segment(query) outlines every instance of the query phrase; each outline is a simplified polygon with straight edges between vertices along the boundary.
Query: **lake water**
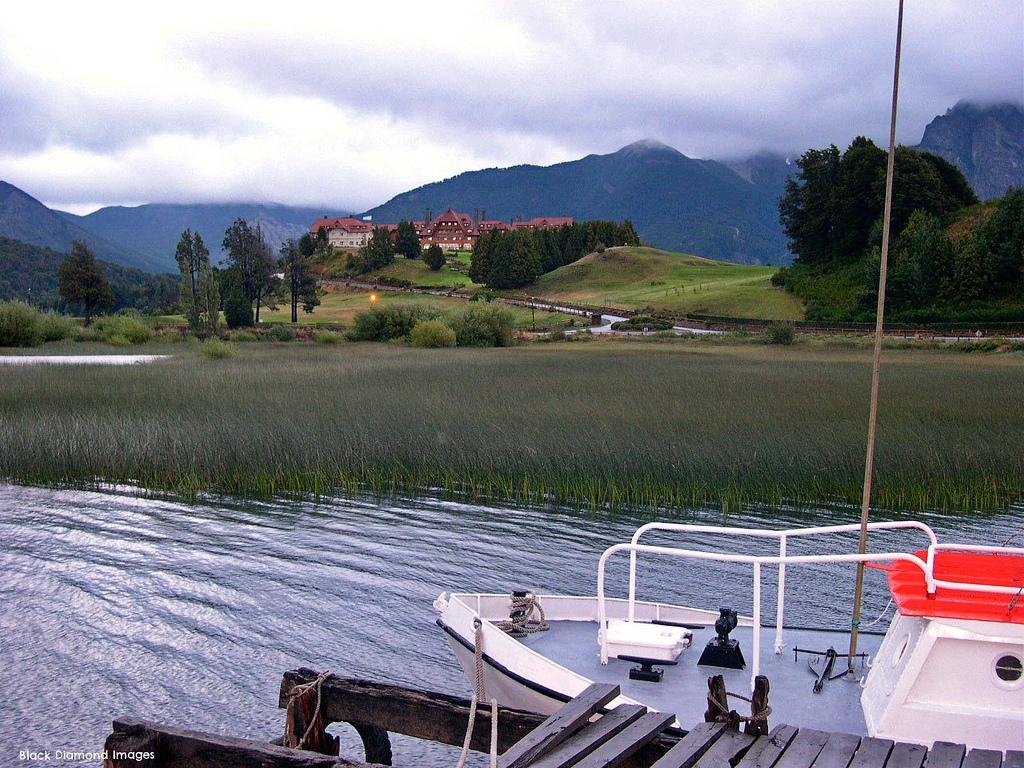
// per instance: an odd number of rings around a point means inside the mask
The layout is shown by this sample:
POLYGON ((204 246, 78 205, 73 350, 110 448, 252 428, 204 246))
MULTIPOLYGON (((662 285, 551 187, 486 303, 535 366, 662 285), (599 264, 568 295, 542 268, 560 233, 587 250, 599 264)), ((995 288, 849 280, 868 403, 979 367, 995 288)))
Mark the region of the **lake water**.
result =
MULTIPOLYGON (((644 517, 474 506, 426 500, 337 500, 326 503, 218 501, 191 504, 145 499, 133 494, 56 491, 0 485, 0 664, 4 677, 0 724, 0 765, 17 765, 20 750, 98 751, 115 716, 132 715, 175 725, 252 738, 279 736, 284 714, 276 706, 282 671, 302 666, 468 696, 469 690, 435 622, 431 601, 444 590, 499 591, 528 588, 543 592, 593 594, 596 559, 605 546, 626 540, 644 517)), ((852 571, 813 567, 789 575, 788 620, 819 625, 822 615, 839 628, 852 597, 852 571)), ((691 579, 677 570, 647 570, 642 583, 664 583, 670 600, 710 607, 729 603, 749 612, 749 571, 725 565, 691 579)), ((969 517, 923 517, 943 537, 1000 544, 1024 527, 1024 507, 1001 514, 969 517)), ((730 516, 729 524, 767 527, 856 521, 855 510, 769 514, 755 509, 730 516)), ((394 737, 396 765, 454 765, 454 750, 394 737)), ((880 613, 888 601, 881 576, 869 573, 864 621, 880 613)), ((694 510, 673 514, 675 520, 722 523, 721 512, 694 510)), ((341 726, 334 727, 343 736, 342 753, 361 758, 357 741, 341 726)))

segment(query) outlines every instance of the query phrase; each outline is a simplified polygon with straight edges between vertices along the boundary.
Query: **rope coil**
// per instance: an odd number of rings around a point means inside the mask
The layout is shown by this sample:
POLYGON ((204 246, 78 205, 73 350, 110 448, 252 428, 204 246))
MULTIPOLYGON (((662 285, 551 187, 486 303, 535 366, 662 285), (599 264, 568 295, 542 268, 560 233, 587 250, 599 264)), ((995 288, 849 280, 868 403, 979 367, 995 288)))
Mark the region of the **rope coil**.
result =
POLYGON ((494 623, 498 628, 504 631, 512 637, 517 638, 548 630, 549 626, 538 597, 531 591, 521 595, 513 594, 511 600, 509 619, 494 623), (535 612, 539 615, 539 619, 532 619, 535 612))

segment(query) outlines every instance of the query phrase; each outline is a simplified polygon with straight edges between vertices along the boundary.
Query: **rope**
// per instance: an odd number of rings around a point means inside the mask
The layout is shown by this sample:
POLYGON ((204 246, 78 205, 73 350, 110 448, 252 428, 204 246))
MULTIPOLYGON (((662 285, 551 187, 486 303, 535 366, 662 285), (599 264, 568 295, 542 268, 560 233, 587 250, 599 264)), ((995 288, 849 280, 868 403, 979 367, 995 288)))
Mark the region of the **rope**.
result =
POLYGON ((517 638, 548 630, 550 625, 546 622, 545 613, 536 595, 528 591, 524 596, 512 595, 511 600, 509 619, 494 624, 512 637, 517 638), (535 611, 539 614, 539 620, 531 619, 535 611))
POLYGON ((890 597, 888 603, 878 617, 869 623, 863 626, 864 628, 868 628, 880 622, 886 614, 893 603, 892 597, 890 597))
POLYGON ((491 732, 490 755, 490 768, 497 768, 497 764, 498 756, 497 752, 498 746, 498 702, 495 697, 490 700, 491 706, 491 732))
POLYGON ((305 748, 307 740, 311 734, 321 712, 321 689, 324 681, 334 675, 329 671, 323 671, 315 680, 308 683, 295 685, 291 690, 290 694, 289 709, 293 706, 298 706, 298 702, 301 696, 315 686, 316 692, 316 704, 314 712, 310 720, 304 733, 298 743, 296 748, 301 749, 305 748))
MULTIPOLYGON (((455 768, 464 768, 469 751, 476 719, 478 701, 485 697, 482 642, 483 638, 482 621, 478 617, 474 621, 475 640, 474 645, 474 683, 467 728, 462 748, 456 764, 455 768)), ((492 768, 496 765, 497 727, 497 699, 491 699, 492 724, 491 729, 491 752, 492 768)))
MULTIPOLYGON (((771 714, 772 710, 771 706, 767 705, 761 710, 749 716, 741 715, 734 711, 730 711, 727 704, 709 694, 707 698, 709 702, 713 704, 720 710, 720 714, 716 716, 716 722, 726 722, 732 720, 740 722, 765 722, 771 714)), ((742 695, 726 691, 726 696, 736 698, 752 703, 752 699, 742 695)))

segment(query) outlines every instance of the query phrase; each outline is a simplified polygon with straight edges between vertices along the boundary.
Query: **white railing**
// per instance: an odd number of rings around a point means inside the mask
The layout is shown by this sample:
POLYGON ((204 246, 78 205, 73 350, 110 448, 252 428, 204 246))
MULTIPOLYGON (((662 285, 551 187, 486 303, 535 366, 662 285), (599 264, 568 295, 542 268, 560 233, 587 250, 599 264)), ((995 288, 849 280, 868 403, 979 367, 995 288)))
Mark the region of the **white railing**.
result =
POLYGON ((970 545, 939 544, 933 531, 923 523, 909 521, 870 523, 867 530, 874 531, 915 528, 925 533, 929 540, 926 560, 905 552, 892 552, 853 554, 788 555, 786 549, 788 538, 859 531, 858 524, 782 530, 769 530, 668 523, 650 523, 638 529, 630 542, 614 545, 606 549, 599 560, 597 586, 599 638, 602 665, 607 663, 605 589, 605 566, 611 556, 624 551, 630 552, 628 614, 630 622, 635 616, 637 554, 641 553, 687 559, 751 564, 753 572, 753 638, 751 680, 751 688, 760 668, 761 591, 761 566, 778 565, 779 571, 775 647, 776 653, 781 653, 784 610, 785 566, 790 565, 825 563, 854 563, 908 561, 922 570, 928 594, 934 594, 938 587, 1010 594, 1017 592, 1019 587, 941 581, 935 579, 933 571, 936 551, 943 549, 1024 554, 1024 549, 970 545), (656 530, 763 538, 776 538, 779 542, 779 555, 759 556, 639 544, 640 536, 652 530, 656 530))
MULTIPOLYGON (((788 538, 858 532, 861 524, 850 524, 778 530, 743 528, 733 528, 706 525, 653 522, 642 526, 632 535, 631 544, 638 544, 642 535, 651 531, 669 531, 691 533, 712 533, 718 535, 779 539, 779 558, 786 558, 788 538)), ((784 598, 785 590, 785 560, 779 563, 776 616, 775 654, 781 653, 783 645, 784 598)), ((885 531, 901 529, 919 529, 926 535, 933 546, 938 544, 937 537, 928 525, 915 521, 877 522, 868 524, 868 531, 885 531)), ((636 590, 636 552, 630 554, 629 591, 629 620, 633 621, 636 590)), ((934 592, 934 588, 929 585, 929 593, 934 592)))

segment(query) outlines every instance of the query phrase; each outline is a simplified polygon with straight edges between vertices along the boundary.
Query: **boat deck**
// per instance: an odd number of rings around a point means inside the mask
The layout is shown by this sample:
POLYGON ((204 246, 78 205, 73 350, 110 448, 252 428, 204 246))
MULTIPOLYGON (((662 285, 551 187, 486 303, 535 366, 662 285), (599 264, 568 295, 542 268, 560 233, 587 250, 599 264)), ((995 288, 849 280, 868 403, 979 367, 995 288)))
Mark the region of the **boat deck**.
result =
POLYGON ((635 765, 644 768, 791 768, 1023 768, 1024 752, 971 749, 959 744, 937 742, 930 748, 914 744, 780 725, 765 735, 753 735, 732 730, 720 723, 700 723, 665 752, 654 745, 671 716, 646 711, 640 706, 621 705, 595 720, 592 716, 620 692, 615 684, 594 684, 506 751, 499 760, 499 768, 606 768, 610 766, 635 765))
MULTIPOLYGON (((664 667, 663 681, 656 683, 630 680, 629 671, 635 663, 612 658, 606 666, 599 663, 596 623, 581 621, 553 621, 548 631, 526 636, 521 642, 552 660, 596 682, 618 684, 623 695, 663 712, 675 713, 683 728, 702 720, 706 708, 707 678, 713 674, 723 674, 728 692, 750 696, 750 664, 752 660, 752 628, 739 627, 730 635, 737 640, 748 666, 744 671, 696 665, 705 645, 716 636, 713 628, 693 630, 693 645, 679 656, 677 665, 664 667)), ((809 728, 865 735, 866 728, 859 700, 861 689, 857 682, 868 671, 858 663, 856 676, 827 682, 820 694, 811 691, 817 677, 808 669, 806 655, 794 660, 793 647, 822 651, 832 647, 842 654, 848 650, 849 633, 812 630, 789 631, 785 637, 787 645, 781 656, 773 653, 774 629, 765 627, 761 632, 761 673, 770 680, 769 704, 772 708, 772 722, 798 722, 809 728)), ((881 641, 881 636, 862 634, 858 649, 873 655, 881 641)), ((729 706, 742 714, 749 714, 749 703, 730 699, 729 706)), ((835 674, 845 668, 846 660, 844 656, 836 661, 835 674)))

